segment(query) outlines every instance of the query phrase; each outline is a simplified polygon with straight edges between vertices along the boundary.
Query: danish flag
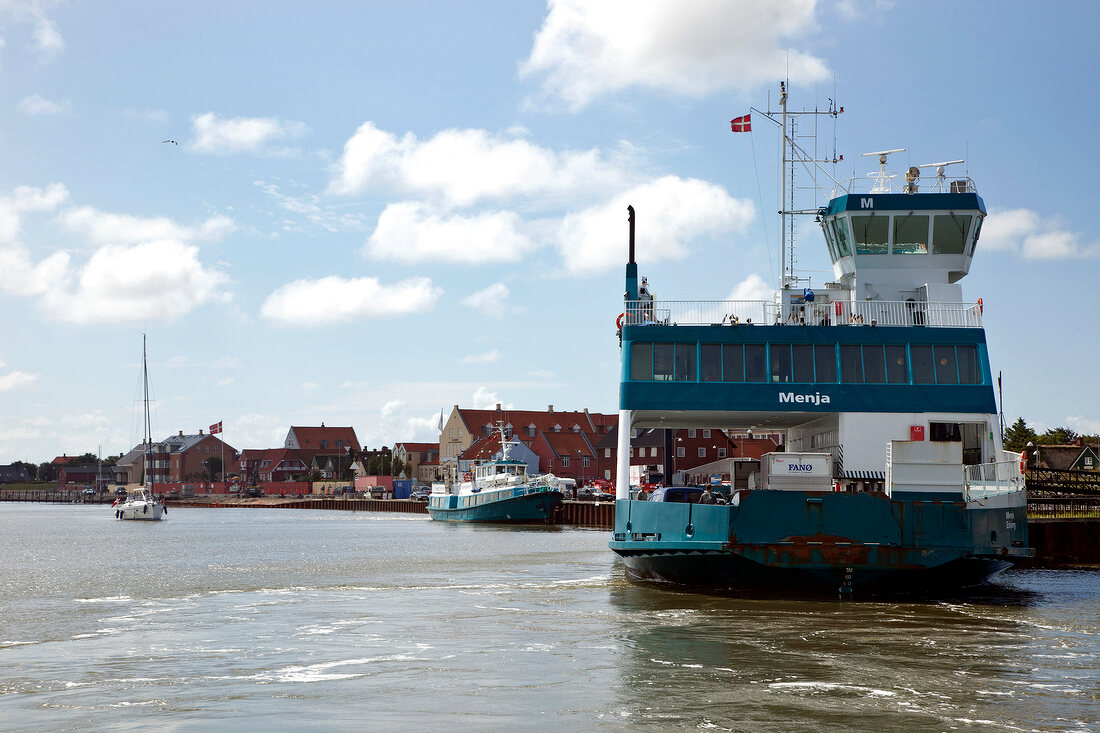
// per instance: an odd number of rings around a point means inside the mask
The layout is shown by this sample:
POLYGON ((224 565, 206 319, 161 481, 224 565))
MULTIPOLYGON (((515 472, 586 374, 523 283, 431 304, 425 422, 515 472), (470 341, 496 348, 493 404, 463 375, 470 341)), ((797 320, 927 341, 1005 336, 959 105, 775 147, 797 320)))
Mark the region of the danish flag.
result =
POLYGON ((213 424, 209 426, 209 431, 210 435, 222 433, 222 420, 217 423, 213 424))
POLYGON ((731 120, 731 128, 733 132, 751 132, 751 113, 743 116, 737 117, 731 120))

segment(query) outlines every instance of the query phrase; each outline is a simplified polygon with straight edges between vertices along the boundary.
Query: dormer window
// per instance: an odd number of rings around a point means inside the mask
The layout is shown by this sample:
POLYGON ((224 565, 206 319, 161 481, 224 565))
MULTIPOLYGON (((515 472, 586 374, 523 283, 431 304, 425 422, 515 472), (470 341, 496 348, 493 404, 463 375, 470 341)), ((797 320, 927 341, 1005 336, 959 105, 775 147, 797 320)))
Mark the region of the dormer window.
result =
POLYGON ((574 424, 574 425, 571 430, 571 431, 575 433, 579 433, 581 430, 579 424, 574 424))
POLYGON ((533 424, 529 424, 526 429, 528 437, 534 438, 536 432, 536 426, 533 424))
POLYGON ((553 432, 561 432, 561 426, 560 424, 556 424, 552 427, 553 432))

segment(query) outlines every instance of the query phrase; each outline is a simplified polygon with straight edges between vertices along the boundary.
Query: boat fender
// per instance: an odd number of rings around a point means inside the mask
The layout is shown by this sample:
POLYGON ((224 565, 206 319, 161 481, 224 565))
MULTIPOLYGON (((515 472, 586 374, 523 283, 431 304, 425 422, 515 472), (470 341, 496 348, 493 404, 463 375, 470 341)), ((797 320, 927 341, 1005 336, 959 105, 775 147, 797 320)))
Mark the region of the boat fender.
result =
POLYGON ((122 512, 120 511, 122 510, 116 510, 116 519, 121 519, 122 512))
POLYGON ((1019 461, 1019 469, 1021 474, 1026 473, 1027 454, 1026 449, 1025 451, 1021 451, 1019 461))
POLYGON ((143 513, 148 513, 148 504, 146 504, 143 508, 143 513))
POLYGON ((163 507, 163 513, 166 517, 167 511, 167 507, 166 503, 163 507))
POLYGON ((625 311, 624 313, 620 313, 616 319, 616 325, 618 330, 622 330, 622 325, 625 315, 625 311))

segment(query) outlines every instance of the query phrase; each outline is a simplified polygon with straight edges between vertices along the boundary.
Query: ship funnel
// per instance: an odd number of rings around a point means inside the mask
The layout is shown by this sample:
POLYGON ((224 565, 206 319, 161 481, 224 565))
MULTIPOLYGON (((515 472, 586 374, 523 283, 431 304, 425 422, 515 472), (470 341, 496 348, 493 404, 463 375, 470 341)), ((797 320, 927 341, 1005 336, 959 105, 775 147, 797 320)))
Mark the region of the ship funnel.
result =
POLYGON ((632 264, 635 263, 635 212, 632 205, 628 205, 629 239, 629 254, 628 263, 632 264))

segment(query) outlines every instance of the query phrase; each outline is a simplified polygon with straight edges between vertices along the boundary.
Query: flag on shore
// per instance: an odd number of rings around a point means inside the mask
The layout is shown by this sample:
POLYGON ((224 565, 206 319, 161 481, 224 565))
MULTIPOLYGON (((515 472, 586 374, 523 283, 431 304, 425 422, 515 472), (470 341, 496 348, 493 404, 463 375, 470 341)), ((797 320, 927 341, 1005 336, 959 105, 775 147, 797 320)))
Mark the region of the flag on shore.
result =
POLYGON ((731 121, 731 130, 734 132, 751 132, 751 113, 743 116, 733 118, 731 121))
POLYGON ((212 435, 222 433, 222 421, 217 422, 217 423, 210 425, 209 429, 209 433, 212 435))
POLYGON ((439 421, 438 425, 438 429, 441 433, 443 429, 444 424, 443 417, 443 410, 441 409, 439 421))

